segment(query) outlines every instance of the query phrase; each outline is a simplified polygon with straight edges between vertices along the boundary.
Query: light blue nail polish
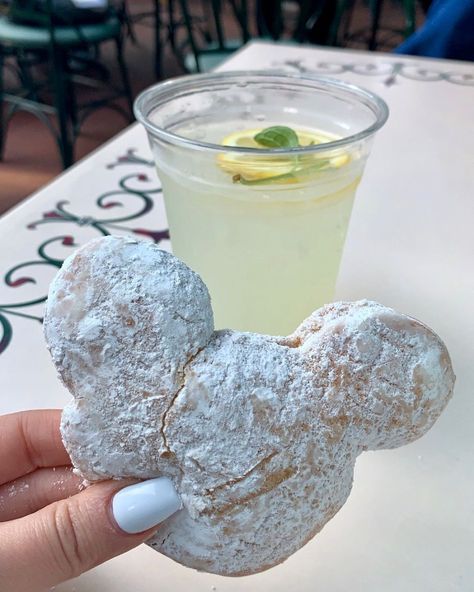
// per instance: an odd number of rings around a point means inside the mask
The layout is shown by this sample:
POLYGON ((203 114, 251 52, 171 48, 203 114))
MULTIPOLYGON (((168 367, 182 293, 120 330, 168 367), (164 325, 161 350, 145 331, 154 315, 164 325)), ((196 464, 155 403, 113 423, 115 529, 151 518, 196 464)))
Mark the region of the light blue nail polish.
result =
POLYGON ((124 488, 114 495, 112 502, 113 515, 119 527, 124 531, 130 534, 142 532, 162 522, 177 511, 182 508, 182 503, 170 479, 166 477, 161 477, 141 482, 124 488))

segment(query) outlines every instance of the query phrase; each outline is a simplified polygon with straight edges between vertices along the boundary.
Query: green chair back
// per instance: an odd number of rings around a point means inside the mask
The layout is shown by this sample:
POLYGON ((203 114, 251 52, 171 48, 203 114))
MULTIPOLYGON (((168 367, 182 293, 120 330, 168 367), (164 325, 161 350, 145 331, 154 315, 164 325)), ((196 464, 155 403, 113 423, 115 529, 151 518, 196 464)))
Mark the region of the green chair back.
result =
POLYGON ((62 161, 65 168, 73 162, 73 143, 85 118, 98 108, 108 106, 125 115, 129 121, 131 117, 118 105, 112 104, 117 98, 126 97, 131 116, 133 99, 123 54, 121 23, 117 16, 110 14, 106 20, 98 23, 61 25, 55 23, 52 0, 45 0, 43 10, 39 10, 35 0, 16 0, 10 7, 9 16, 0 15, 0 161, 7 131, 8 120, 20 109, 28 111, 39 118, 53 133, 60 149, 62 161), (76 76, 69 67, 70 50, 85 46, 96 47, 104 41, 114 41, 116 48, 116 53, 122 84, 120 89, 108 81, 99 81, 84 75, 76 76), (19 65, 24 64, 21 88, 6 92, 3 87, 3 60, 5 56, 16 58, 19 65), (75 94, 75 82, 103 91, 102 96, 78 105, 75 94), (29 68, 36 60, 48 64, 48 78, 38 83, 30 76, 29 68), (43 96, 36 91, 46 87, 52 93, 52 104, 43 101, 43 96), (49 121, 49 115, 57 116, 58 133, 49 121), (32 24, 18 24, 15 20, 32 24), (3 109, 4 102, 8 105, 8 110, 3 109))
POLYGON ((9 14, 10 19, 15 22, 25 24, 25 23, 34 24, 44 27, 52 26, 52 20, 51 16, 52 12, 52 7, 51 0, 47 0, 44 11, 37 10, 34 0, 13 0, 10 5, 9 14))

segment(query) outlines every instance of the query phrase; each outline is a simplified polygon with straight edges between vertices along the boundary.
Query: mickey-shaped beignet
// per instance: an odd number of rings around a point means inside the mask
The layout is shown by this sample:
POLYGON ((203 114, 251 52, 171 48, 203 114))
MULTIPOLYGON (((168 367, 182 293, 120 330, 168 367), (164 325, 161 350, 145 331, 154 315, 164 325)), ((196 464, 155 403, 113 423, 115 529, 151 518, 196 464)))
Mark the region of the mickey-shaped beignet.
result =
POLYGON ((455 379, 447 350, 437 335, 419 322, 371 301, 334 303, 315 312, 288 338, 229 331, 214 331, 209 295, 201 279, 179 260, 150 243, 115 236, 93 240, 67 259, 51 286, 46 310, 45 333, 55 365, 75 399, 64 409, 62 424, 63 440, 76 468, 90 481, 108 478, 169 476, 181 497, 184 508, 165 522, 148 544, 179 562, 200 570, 226 575, 243 575, 261 571, 281 562, 311 539, 343 505, 351 489, 355 460, 362 451, 401 446, 423 435, 435 422, 451 395, 455 379))

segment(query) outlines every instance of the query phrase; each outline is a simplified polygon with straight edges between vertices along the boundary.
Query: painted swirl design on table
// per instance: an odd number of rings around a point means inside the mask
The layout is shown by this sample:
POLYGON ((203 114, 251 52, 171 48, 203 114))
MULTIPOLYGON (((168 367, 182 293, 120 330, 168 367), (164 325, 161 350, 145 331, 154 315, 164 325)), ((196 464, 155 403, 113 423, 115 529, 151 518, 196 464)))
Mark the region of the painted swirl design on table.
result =
MULTIPOLYGON (((52 209, 43 213, 41 218, 30 222, 27 226, 28 230, 35 231, 39 226, 48 225, 53 230, 55 223, 72 224, 71 234, 60 234, 46 239, 36 249, 37 258, 17 263, 3 274, 3 282, 6 287, 15 290, 15 297, 21 286, 32 285, 38 286, 38 295, 18 301, 14 296, 9 302, 0 301, 0 356, 12 344, 14 330, 14 320, 20 318, 42 323, 42 305, 46 301, 48 287, 37 278, 39 268, 48 268, 54 272, 61 267, 65 258, 81 245, 74 233, 74 227, 78 228, 87 226, 99 235, 105 236, 114 233, 130 233, 153 241, 158 244, 169 239, 169 229, 152 229, 140 226, 131 226, 124 224, 141 218, 153 210, 156 198, 161 198, 161 189, 154 174, 150 176, 143 172, 134 172, 122 176, 118 181, 117 187, 98 196, 95 202, 100 211, 111 212, 131 203, 135 206, 132 211, 121 215, 87 216, 75 214, 72 210, 70 201, 65 199, 59 200, 52 209), (52 249, 65 252, 60 256, 50 254, 52 249)), ((107 165, 107 169, 130 165, 153 168, 153 162, 137 155, 137 149, 129 148, 124 155, 120 156, 116 161, 107 165)))
POLYGON ((442 81, 453 84, 467 86, 474 86, 474 70, 470 73, 463 73, 452 71, 442 71, 436 68, 430 68, 418 65, 415 61, 385 62, 376 62, 356 63, 332 61, 313 61, 305 59, 288 59, 272 62, 271 67, 297 72, 301 74, 318 74, 332 76, 341 75, 347 73, 353 73, 363 76, 382 77, 381 82, 386 86, 391 86, 399 82, 401 78, 424 82, 433 82, 442 81))

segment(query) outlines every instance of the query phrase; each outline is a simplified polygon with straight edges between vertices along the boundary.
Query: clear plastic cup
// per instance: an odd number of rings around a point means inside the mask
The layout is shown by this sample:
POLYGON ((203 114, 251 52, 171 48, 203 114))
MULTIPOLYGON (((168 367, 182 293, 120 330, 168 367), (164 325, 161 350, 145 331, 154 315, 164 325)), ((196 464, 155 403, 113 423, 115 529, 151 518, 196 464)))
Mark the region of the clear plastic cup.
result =
POLYGON ((228 72, 187 76, 164 82, 145 90, 135 101, 135 116, 146 128, 163 190, 173 252, 201 276, 209 288, 217 327, 286 335, 315 309, 332 300, 355 193, 370 151, 373 135, 387 120, 388 108, 378 96, 355 86, 327 78, 267 72, 228 72))

